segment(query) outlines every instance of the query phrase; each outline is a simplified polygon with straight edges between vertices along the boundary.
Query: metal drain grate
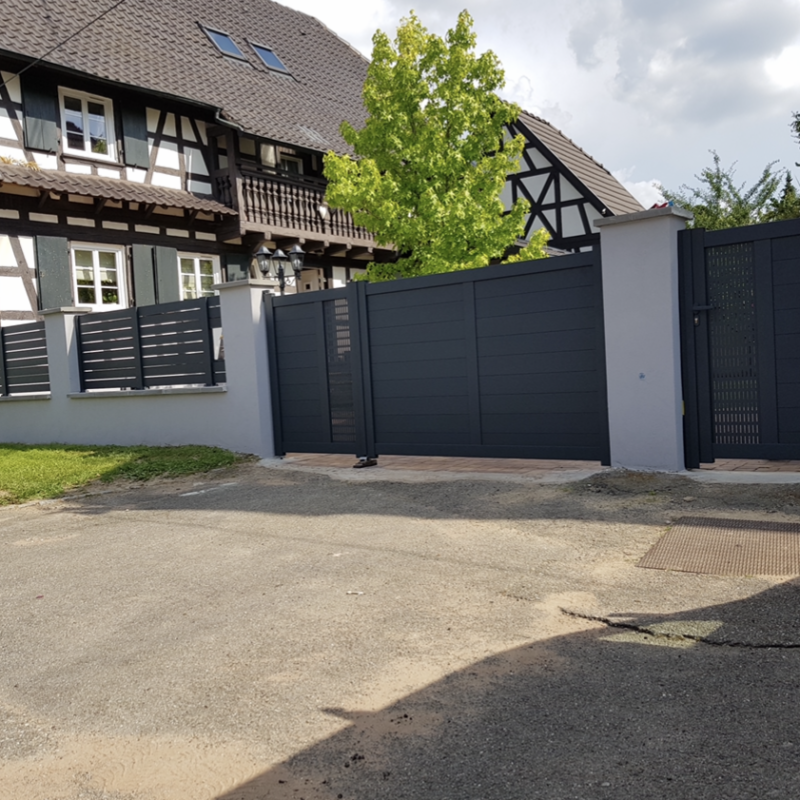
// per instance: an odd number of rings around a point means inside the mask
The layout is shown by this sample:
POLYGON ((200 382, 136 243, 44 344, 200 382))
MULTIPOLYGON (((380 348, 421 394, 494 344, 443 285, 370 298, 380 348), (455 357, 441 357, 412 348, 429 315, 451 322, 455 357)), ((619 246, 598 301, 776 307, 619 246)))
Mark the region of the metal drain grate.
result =
POLYGON ((674 527, 661 538, 639 562, 638 566, 644 568, 721 575, 766 575, 779 576, 800 575, 800 523, 787 523, 752 520, 685 517, 676 521, 674 527))

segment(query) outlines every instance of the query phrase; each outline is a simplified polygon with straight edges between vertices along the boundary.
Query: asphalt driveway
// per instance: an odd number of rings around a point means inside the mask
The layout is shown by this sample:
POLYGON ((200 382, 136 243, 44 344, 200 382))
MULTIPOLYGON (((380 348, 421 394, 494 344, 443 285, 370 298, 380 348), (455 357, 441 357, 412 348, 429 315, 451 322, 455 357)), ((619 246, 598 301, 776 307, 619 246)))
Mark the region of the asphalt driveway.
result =
POLYGON ((0 798, 35 800, 153 800, 387 798, 756 798, 796 796, 800 765, 800 586, 794 578, 734 578, 639 569, 635 564, 681 513, 796 521, 800 510, 800 487, 694 484, 681 477, 603 475, 565 486, 521 481, 346 481, 308 472, 247 465, 201 479, 163 482, 0 511, 0 798))

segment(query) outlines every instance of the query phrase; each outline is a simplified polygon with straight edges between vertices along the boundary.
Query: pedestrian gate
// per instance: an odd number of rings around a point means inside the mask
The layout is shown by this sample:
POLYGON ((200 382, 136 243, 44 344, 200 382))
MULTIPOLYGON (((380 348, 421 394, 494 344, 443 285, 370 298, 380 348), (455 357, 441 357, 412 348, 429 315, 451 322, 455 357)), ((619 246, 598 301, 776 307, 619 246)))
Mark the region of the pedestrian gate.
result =
POLYGON ((800 459, 800 219, 720 231, 691 230, 680 233, 681 322, 685 413, 686 467, 693 468, 717 458, 800 459))

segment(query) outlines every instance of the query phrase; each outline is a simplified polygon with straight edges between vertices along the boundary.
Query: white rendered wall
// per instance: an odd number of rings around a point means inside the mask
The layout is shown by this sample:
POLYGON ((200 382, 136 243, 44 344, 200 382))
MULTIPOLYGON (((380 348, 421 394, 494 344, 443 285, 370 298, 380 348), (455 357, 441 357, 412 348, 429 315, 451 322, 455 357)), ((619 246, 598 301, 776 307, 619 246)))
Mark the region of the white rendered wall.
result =
POLYGON ((263 287, 257 282, 243 281, 220 286, 221 310, 225 348, 227 384, 225 388, 161 390, 79 394, 77 347, 74 332, 78 309, 60 309, 44 313, 50 369, 51 392, 49 398, 29 399, 20 396, 0 399, 0 442, 43 443, 145 445, 201 444, 266 457, 274 457, 266 329, 262 299, 263 287))
POLYGON ((680 471, 684 468, 683 421, 678 288, 678 232, 684 228, 691 214, 679 208, 668 207, 600 220, 595 223, 600 229, 601 238, 611 466, 642 470, 680 471))

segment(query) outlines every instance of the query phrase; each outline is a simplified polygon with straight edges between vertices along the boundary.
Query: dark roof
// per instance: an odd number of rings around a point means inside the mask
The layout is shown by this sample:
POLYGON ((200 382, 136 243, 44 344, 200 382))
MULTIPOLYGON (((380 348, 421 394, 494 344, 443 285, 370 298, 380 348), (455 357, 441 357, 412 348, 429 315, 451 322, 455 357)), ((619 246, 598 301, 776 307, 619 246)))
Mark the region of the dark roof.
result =
POLYGON ((615 216, 642 211, 643 207, 610 172, 552 125, 544 120, 523 110, 518 120, 557 157, 615 216))
MULTIPOLYGON (((366 75, 367 60, 317 19, 269 0, 128 0, 51 54, 45 62, 134 87, 164 93, 223 110, 223 117, 244 127, 248 132, 280 142, 321 151, 349 152, 338 131, 343 119, 361 128, 366 117, 360 95, 366 75), (246 57, 246 62, 221 55, 199 24, 228 33, 246 57), (288 69, 290 76, 266 68, 247 42, 272 48, 288 69)), ((0 50, 37 58, 113 4, 94 0, 3 0, 3 23, 0 27, 0 50)))
POLYGON ((152 204, 167 208, 177 208, 201 211, 226 215, 236 215, 237 212, 213 200, 200 198, 186 191, 117 179, 97 176, 76 174, 52 170, 35 170, 28 167, 0 163, 0 186, 7 184, 29 187, 47 191, 120 201, 136 202, 148 205, 152 204))

